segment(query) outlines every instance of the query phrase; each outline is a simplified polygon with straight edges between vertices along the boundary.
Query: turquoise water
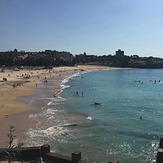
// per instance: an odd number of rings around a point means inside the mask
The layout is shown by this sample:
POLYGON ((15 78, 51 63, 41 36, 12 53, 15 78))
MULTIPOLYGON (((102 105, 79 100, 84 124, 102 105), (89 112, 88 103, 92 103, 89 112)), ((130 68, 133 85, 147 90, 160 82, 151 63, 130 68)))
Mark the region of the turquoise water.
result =
POLYGON ((71 151, 80 150, 82 154, 82 159, 90 159, 99 162, 107 162, 110 160, 118 160, 122 163, 147 163, 154 162, 160 137, 163 133, 163 69, 121 69, 117 70, 101 70, 80 74, 71 78, 64 84, 68 86, 59 96, 58 101, 53 99, 53 102, 46 106, 46 118, 48 110, 51 116, 49 118, 48 124, 51 124, 46 131, 53 131, 52 135, 48 135, 47 137, 44 131, 44 138, 50 140, 51 147, 54 151, 70 155, 71 151), (100 103, 100 105, 94 105, 94 101, 100 103), (59 125, 56 129, 54 123, 59 125), (54 132, 61 133, 57 136, 54 132))
POLYGON ((150 159, 153 159, 158 144, 159 138, 163 133, 163 89, 163 69, 153 70, 129 69, 131 70, 124 70, 96 71, 84 74, 81 75, 72 79, 66 84, 71 86, 60 95, 67 99, 62 105, 66 111, 72 113, 85 114, 92 117, 93 119, 90 125, 82 127, 81 126, 73 128, 70 134, 64 137, 63 143, 61 148, 59 142, 58 150, 60 151, 64 150, 68 152, 71 150, 81 150, 84 157, 86 157, 104 162, 107 162, 111 159, 118 159, 121 163, 134 162, 150 162, 150 159), (92 102, 98 102, 102 105, 94 106, 92 102), (78 90, 79 94, 75 95, 78 90), (81 94, 83 92, 83 97, 81 94))

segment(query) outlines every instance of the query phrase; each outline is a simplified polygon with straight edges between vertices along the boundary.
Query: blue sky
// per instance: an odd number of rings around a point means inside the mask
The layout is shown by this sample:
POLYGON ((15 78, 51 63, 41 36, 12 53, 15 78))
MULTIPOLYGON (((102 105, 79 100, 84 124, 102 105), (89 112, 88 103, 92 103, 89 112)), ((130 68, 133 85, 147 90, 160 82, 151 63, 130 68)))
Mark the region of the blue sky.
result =
POLYGON ((116 49, 120 49, 124 50, 126 55, 153 56, 163 58, 163 0, 0 0, 0 51, 6 51, 15 49, 29 51, 42 51, 47 49, 51 50, 68 51, 74 54, 80 54, 86 52, 87 54, 102 55, 115 54, 116 49))

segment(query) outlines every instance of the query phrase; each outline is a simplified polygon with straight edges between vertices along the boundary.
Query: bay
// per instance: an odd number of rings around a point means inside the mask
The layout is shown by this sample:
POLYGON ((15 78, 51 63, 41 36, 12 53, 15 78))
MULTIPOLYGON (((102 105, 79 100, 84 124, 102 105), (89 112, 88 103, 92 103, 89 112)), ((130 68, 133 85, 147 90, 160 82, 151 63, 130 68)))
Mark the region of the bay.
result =
MULTIPOLYGON (((48 127, 46 125, 46 135, 44 131, 43 139, 49 141, 52 149, 56 152, 68 155, 72 152, 78 150, 82 152, 82 159, 87 160, 91 160, 95 162, 107 162, 110 160, 118 160, 122 163, 147 163, 154 162, 160 138, 163 134, 163 87, 163 69, 119 69, 115 70, 103 70, 95 71, 74 75, 66 80, 64 83, 66 89, 57 97, 59 101, 53 100, 46 108, 45 116, 49 118, 47 110, 50 112, 50 119, 46 120, 48 127), (51 131, 53 131, 53 135, 50 135, 51 131)), ((45 126, 45 123, 41 123, 41 127, 45 126)))

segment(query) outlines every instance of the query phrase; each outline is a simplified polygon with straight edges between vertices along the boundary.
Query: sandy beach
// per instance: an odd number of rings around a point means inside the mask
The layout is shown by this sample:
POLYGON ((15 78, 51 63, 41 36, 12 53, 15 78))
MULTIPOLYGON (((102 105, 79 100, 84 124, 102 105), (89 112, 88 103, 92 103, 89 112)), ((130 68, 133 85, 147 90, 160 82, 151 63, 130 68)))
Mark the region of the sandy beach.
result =
MULTIPOLYGON (((51 70, 18 70, 5 70, 4 72, 0 72, 0 147, 6 147, 7 145, 8 138, 7 137, 9 126, 14 125, 16 129, 16 130, 14 134, 21 139, 21 137, 24 137, 22 133, 26 131, 31 125, 35 125, 35 122, 31 121, 30 122, 28 118, 29 114, 29 110, 32 109, 27 103, 23 102, 19 99, 22 97, 28 97, 34 95, 37 88, 37 85, 41 82, 46 82, 50 77, 55 76, 61 76, 63 72, 64 73, 68 72, 75 73, 79 72, 92 70, 107 69, 113 69, 113 68, 98 66, 79 66, 75 67, 60 67, 54 68, 51 70)), ((59 92, 60 88, 60 85, 63 79, 64 78, 59 78, 55 83, 56 89, 52 90, 49 90, 49 92, 52 96, 59 92)))

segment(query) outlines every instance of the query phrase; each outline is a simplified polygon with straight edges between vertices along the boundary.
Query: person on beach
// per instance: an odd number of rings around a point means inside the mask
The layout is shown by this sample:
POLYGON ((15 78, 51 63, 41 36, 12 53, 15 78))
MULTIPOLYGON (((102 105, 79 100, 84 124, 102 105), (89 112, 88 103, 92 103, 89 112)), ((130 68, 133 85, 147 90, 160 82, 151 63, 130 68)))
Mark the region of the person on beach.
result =
POLYGON ((47 83, 47 78, 45 76, 44 81, 44 83, 47 83))

